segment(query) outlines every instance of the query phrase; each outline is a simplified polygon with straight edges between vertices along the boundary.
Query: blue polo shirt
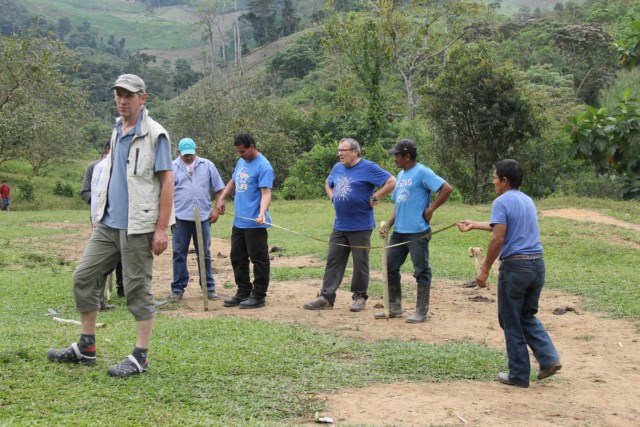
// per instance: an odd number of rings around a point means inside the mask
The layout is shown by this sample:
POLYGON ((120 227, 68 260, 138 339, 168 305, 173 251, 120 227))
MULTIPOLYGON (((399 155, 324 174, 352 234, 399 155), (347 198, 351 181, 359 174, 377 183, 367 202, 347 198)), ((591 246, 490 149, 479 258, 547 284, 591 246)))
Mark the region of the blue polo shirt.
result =
POLYGON ((198 207, 200 214, 201 220, 206 220, 211 214, 211 192, 216 193, 224 189, 225 186, 214 164, 207 159, 196 157, 193 163, 193 172, 190 176, 186 166, 180 156, 173 161, 174 189, 174 196, 175 214, 176 218, 185 221, 195 221, 194 206, 198 207))
POLYGON ((518 254, 525 255, 542 254, 543 250, 540 239, 540 234, 536 208, 532 199, 527 195, 516 189, 510 189, 494 200, 491 213, 490 224, 492 227, 496 224, 506 224, 506 230, 505 238, 500 255, 500 259, 518 254))

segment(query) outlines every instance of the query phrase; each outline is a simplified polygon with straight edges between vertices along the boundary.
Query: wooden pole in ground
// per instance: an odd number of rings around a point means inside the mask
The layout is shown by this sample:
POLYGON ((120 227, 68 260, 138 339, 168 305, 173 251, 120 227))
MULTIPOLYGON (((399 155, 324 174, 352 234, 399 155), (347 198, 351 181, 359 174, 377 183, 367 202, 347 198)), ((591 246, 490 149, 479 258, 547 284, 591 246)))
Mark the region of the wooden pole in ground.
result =
MULTIPOLYGON (((381 236, 382 240, 382 256, 381 256, 383 283, 383 297, 384 311, 385 317, 388 321, 390 315, 389 302, 388 276, 387 271, 387 257, 388 235, 388 228, 383 236, 381 236)), ((386 222, 382 221, 379 228, 384 229, 386 226, 386 222)))
POLYGON ((203 235, 200 212, 197 206, 194 206, 195 222, 196 231, 197 239, 200 280, 203 295, 203 299, 204 311, 208 311, 208 298, 206 277, 204 249, 203 244, 203 235))

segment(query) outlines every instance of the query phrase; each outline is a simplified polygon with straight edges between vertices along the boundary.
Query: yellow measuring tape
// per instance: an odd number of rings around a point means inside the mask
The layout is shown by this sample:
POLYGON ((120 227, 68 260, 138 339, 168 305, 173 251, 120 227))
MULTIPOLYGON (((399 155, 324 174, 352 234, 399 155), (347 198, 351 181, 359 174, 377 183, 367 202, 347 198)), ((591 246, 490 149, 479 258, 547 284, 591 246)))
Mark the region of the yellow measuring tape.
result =
MULTIPOLYGON (((382 249, 384 246, 352 246, 344 244, 338 243, 333 243, 329 241, 300 233, 296 231, 268 222, 263 223, 289 232, 300 236, 321 242, 349 248, 370 249, 382 249)), ((418 239, 412 241, 399 243, 393 245, 385 246, 388 248, 405 245, 415 241, 417 241, 428 238, 436 234, 451 228, 457 225, 457 223, 454 223, 447 226, 426 234, 418 239)), ((257 219, 240 216, 238 218, 254 221, 257 219)))

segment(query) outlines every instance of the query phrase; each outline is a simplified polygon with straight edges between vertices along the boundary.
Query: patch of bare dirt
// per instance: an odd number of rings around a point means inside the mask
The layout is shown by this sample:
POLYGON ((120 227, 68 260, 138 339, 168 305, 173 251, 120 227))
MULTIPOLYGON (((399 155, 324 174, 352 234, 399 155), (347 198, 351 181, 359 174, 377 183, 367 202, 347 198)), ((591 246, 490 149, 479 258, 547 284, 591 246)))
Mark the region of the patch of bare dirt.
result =
POLYGON ((579 209, 563 208, 565 209, 556 209, 540 211, 539 213, 541 217, 558 217, 580 221, 612 225, 623 228, 640 232, 640 225, 624 221, 592 211, 579 209))
MULTIPOLYGON (((554 378, 540 382, 533 382, 529 389, 520 389, 493 382, 406 383, 376 384, 361 389, 344 389, 332 395, 320 396, 326 400, 326 415, 332 417, 337 425, 400 425, 405 426, 438 425, 526 426, 635 426, 640 418, 639 391, 640 365, 640 337, 634 324, 627 320, 610 320, 598 313, 585 312, 578 297, 546 289, 541 296, 539 317, 545 325, 558 348, 564 367, 554 378), (552 314, 555 308, 573 308, 562 315, 552 314)), ((306 325, 319 330, 370 341, 389 339, 415 340, 426 343, 443 343, 451 341, 466 341, 504 350, 504 338, 497 319, 496 288, 480 290, 465 288, 462 281, 434 280, 428 322, 416 325, 406 324, 403 319, 373 320, 382 298, 370 298, 364 311, 359 313, 349 312, 350 292, 339 291, 334 310, 308 311, 302 308, 303 303, 313 298, 321 286, 320 280, 271 282, 266 308, 255 310, 222 307, 222 300, 209 302, 209 311, 203 311, 202 295, 196 281, 197 271, 195 255, 189 255, 189 268, 193 279, 182 301, 160 310, 164 315, 202 318, 233 316, 306 325)), ((213 238, 212 254, 218 289, 222 297, 235 293, 229 257, 229 241, 213 238)), ((154 264, 154 293, 161 300, 169 295, 172 272, 170 247, 154 264)), ((272 266, 302 267, 323 266, 323 261, 309 257, 282 257, 273 254, 272 266)), ((83 229, 66 248, 78 248, 66 253, 75 261, 80 255, 89 232, 83 229)), ((587 221, 591 218, 586 211, 554 212, 587 221)), ((405 316, 412 312, 412 304, 405 304, 405 316)), ((596 214, 593 220, 602 221, 604 216, 596 214)), ((411 276, 402 278, 407 283, 414 281, 411 276)), ((532 357, 532 370, 537 368, 532 357)), ((548 210, 541 215, 551 215, 548 210)))

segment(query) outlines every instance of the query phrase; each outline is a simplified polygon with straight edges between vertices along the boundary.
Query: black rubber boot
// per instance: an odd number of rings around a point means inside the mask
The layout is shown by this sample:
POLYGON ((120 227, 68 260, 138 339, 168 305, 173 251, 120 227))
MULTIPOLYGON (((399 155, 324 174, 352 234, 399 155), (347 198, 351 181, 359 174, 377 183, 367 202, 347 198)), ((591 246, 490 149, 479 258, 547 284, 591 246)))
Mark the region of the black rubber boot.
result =
POLYGON ((417 288, 417 293, 416 310, 412 315, 405 319, 405 322, 410 323, 421 323, 425 321, 428 313, 429 308, 430 294, 430 287, 425 286, 421 286, 417 288))
MULTIPOLYGON (((394 284, 389 283, 388 287, 389 293, 389 318, 402 317, 403 311, 401 303, 402 297, 402 293, 400 283, 394 284)), ((375 319, 387 319, 384 311, 373 314, 375 319)))

